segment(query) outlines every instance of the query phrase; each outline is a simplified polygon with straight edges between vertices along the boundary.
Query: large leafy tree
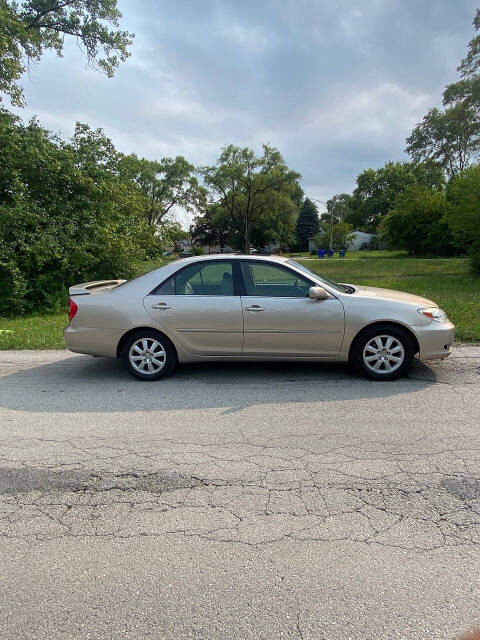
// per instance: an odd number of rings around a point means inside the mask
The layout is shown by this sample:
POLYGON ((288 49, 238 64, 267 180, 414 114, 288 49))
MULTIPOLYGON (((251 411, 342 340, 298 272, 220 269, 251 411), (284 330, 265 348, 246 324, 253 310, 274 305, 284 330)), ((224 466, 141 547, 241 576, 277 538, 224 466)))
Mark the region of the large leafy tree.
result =
MULTIPOLYGON (((476 35, 469 43, 466 57, 462 61, 458 68, 464 78, 476 74, 480 67, 480 35, 476 35)), ((480 9, 477 9, 474 17, 473 24, 476 31, 480 31, 480 9)))
POLYGON ((231 219, 225 213, 221 205, 215 203, 207 206, 205 211, 202 215, 195 217, 194 221, 190 227, 190 237, 193 243, 212 246, 217 244, 220 248, 224 248, 235 234, 235 230, 231 228, 231 219))
POLYGON ((432 254, 449 255, 454 251, 455 247, 451 232, 445 218, 447 203, 445 193, 441 191, 434 191, 422 185, 413 185, 406 188, 404 192, 400 194, 395 205, 383 220, 381 224, 381 231, 384 238, 392 248, 406 250, 410 253, 419 255, 432 254))
MULTIPOLYGON (((441 164, 450 178, 462 171, 480 157, 480 77, 478 73, 480 66, 480 38, 478 34, 470 41, 467 54, 458 68, 462 76, 460 81, 447 85, 443 93, 443 110, 436 107, 429 110, 407 139, 407 151, 415 161, 433 160, 441 164)), ((480 10, 476 10, 474 25, 477 31, 480 27, 480 10)))
POLYGON ((352 204, 353 198, 350 194, 343 193, 335 195, 326 202, 328 220, 332 217, 335 223, 346 220, 352 211, 352 204))
POLYGON ((78 125, 73 140, 65 144, 34 121, 26 124, 4 110, 0 110, 0 307, 4 313, 53 309, 64 302, 67 286, 73 282, 132 275, 142 261, 155 255, 155 249, 161 250, 161 241, 144 219, 144 198, 135 186, 122 180, 115 168, 116 151, 101 130, 93 131, 83 125, 78 125))
POLYGON ((228 145, 222 152, 215 165, 204 167, 202 171, 205 183, 210 190, 216 205, 216 215, 226 220, 231 232, 230 242, 237 247, 243 247, 248 254, 252 238, 255 237, 255 243, 262 244, 275 241, 286 244, 292 240, 296 216, 298 212, 298 202, 301 192, 298 182, 300 175, 288 168, 278 150, 268 145, 263 145, 263 153, 258 157, 251 149, 228 145))
POLYGON ((355 235, 353 232, 353 227, 351 224, 344 222, 337 222, 332 226, 332 230, 324 231, 319 232, 315 237, 315 245, 320 249, 330 248, 334 250, 347 249, 353 242, 355 235))
POLYGON ((352 195, 344 193, 333 195, 326 203, 327 211, 320 215, 320 223, 325 229, 328 228, 329 234, 333 226, 340 222, 344 222, 351 224, 355 227, 361 226, 363 223, 361 219, 357 220, 358 217, 357 212, 354 208, 354 199, 352 195))
POLYGON ((447 218, 458 244, 470 254, 473 271, 480 274, 480 166, 476 165, 467 169, 452 179, 448 186, 447 193, 448 203, 447 218))
POLYGON ((420 184, 433 189, 439 189, 443 188, 445 180, 442 168, 436 163, 427 163, 415 164, 407 162, 389 162, 379 169, 368 169, 362 172, 357 178, 357 185, 353 195, 353 200, 350 204, 350 212, 345 216, 345 220, 360 230, 374 233, 382 219, 394 205, 397 198, 409 185, 420 184))
POLYGON ((407 144, 406 150, 415 162, 432 161, 439 163, 446 171, 450 178, 464 169, 480 155, 480 122, 477 111, 472 105, 465 102, 458 102, 452 106, 442 110, 436 107, 429 110, 421 122, 413 130, 411 134, 406 140, 407 144))
POLYGON ((118 29, 121 14, 114 0, 0 0, 0 91, 9 96, 12 103, 21 106, 24 102, 22 89, 19 85, 20 78, 32 62, 39 61, 45 50, 54 50, 58 56, 62 55, 65 37, 73 37, 85 52, 89 64, 103 71, 110 77, 121 62, 129 56, 128 49, 134 35, 118 29))
POLYGON ((133 181, 144 195, 148 203, 144 213, 149 224, 160 224, 175 207, 181 207, 186 210, 194 213, 205 208, 206 198, 206 189, 200 185, 195 174, 195 167, 182 156, 174 158, 164 158, 159 161, 153 161, 138 157, 134 154, 120 158, 118 165, 120 173, 125 179, 133 181))
POLYGON ((306 251, 308 248, 308 242, 309 238, 312 238, 319 232, 320 226, 317 207, 309 198, 305 198, 299 213, 296 224, 296 237, 299 251, 306 251))

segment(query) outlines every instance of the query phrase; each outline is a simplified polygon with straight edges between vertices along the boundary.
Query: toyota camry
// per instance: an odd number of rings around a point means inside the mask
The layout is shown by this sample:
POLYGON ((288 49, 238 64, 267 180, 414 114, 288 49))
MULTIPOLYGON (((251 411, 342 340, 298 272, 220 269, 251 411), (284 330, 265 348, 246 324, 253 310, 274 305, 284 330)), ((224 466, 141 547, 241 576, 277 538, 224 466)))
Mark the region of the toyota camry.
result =
POLYGON ((130 374, 142 380, 156 380, 171 375, 178 363, 227 360, 248 361, 282 360, 350 362, 358 372, 373 380, 393 380, 407 373, 416 354, 426 360, 445 358, 451 353, 455 327, 435 303, 425 298, 397 291, 351 284, 342 284, 320 276, 288 257, 225 255, 211 255, 177 260, 131 280, 109 280, 79 284, 70 288, 69 323, 63 334, 70 351, 98 356, 121 358, 130 374))

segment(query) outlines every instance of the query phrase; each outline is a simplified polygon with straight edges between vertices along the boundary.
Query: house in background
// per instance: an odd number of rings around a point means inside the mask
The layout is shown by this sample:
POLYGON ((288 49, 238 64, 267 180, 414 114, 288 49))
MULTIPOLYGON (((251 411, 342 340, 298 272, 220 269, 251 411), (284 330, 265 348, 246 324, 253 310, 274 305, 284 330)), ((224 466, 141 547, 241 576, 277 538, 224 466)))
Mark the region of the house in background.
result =
POLYGON ((353 231, 352 234, 354 235, 352 243, 348 249, 350 251, 356 251, 367 248, 363 246, 367 244, 369 249, 373 239, 376 239, 377 235, 360 231, 353 231))
MULTIPOLYGON (((372 234, 360 231, 352 231, 353 239, 352 244, 348 247, 348 251, 356 251, 368 248, 363 245, 370 245, 372 241, 378 237, 374 234, 372 234)), ((313 235, 312 237, 308 238, 308 247, 309 251, 316 251, 318 248, 315 243, 313 235)), ((329 247, 327 247, 320 247, 325 249, 329 247)))

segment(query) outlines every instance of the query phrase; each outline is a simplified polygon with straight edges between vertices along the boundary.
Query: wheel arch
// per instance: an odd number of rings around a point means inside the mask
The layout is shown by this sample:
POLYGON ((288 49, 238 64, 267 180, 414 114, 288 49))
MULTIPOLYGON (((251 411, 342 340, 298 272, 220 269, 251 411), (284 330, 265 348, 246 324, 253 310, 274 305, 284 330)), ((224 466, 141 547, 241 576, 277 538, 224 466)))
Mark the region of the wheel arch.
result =
POLYGON ((407 333, 411 339, 414 346, 414 353, 416 354, 420 352, 420 347, 417 336, 414 333, 409 327, 397 321, 376 321, 368 324, 361 328, 357 333, 351 342, 349 350, 348 357, 350 362, 352 352, 355 345, 357 341, 360 337, 365 331, 378 326, 379 327, 391 326, 392 327, 401 329, 407 333))
POLYGON ((146 330, 156 333, 167 341, 170 345, 173 350, 175 357, 178 363, 178 353, 175 345, 169 337, 164 333, 156 328, 147 325, 135 327, 125 332, 121 337, 117 345, 116 352, 116 356, 118 359, 121 355, 123 347, 128 337, 142 330, 146 330))

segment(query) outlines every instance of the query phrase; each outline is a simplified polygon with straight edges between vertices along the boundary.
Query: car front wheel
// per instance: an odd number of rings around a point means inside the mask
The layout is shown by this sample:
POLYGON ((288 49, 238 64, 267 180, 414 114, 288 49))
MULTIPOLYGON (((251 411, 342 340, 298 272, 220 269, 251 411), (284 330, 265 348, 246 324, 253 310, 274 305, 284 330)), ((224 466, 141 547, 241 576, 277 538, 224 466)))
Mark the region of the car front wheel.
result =
POLYGON ((141 330, 128 337, 122 349, 122 359, 127 370, 130 374, 140 380, 149 381, 157 380, 168 376, 172 374, 176 365, 176 359, 174 351, 168 340, 163 336, 155 331, 141 330))
POLYGON ((408 373, 412 365, 415 351, 412 339, 404 329, 386 325, 368 328, 357 337, 352 348, 350 360, 352 364, 359 373, 368 378, 374 380, 389 381, 394 380, 408 373))

